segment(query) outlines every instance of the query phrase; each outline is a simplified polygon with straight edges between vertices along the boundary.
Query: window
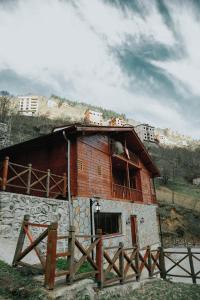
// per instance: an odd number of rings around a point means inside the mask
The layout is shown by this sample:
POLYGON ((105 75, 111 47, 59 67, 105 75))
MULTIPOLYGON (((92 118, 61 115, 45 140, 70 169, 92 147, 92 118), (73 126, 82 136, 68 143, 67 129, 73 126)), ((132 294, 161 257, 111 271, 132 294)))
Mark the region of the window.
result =
POLYGON ((100 165, 98 165, 97 168, 97 173, 100 177, 102 174, 102 169, 100 165))
POLYGON ((99 229, 102 229, 102 232, 105 236, 105 234, 114 234, 118 233, 118 234, 122 233, 121 217, 121 213, 103 213, 99 212, 94 214, 95 228, 95 233, 99 227, 99 229))
POLYGON ((78 159, 77 162, 77 167, 79 171, 83 171, 83 161, 78 159))

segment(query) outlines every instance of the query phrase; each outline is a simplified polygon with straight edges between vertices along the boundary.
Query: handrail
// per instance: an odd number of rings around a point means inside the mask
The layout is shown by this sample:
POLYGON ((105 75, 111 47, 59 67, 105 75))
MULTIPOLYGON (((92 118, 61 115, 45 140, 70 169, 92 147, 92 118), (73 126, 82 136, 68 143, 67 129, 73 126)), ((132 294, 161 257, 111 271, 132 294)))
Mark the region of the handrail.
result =
POLYGON ((148 196, 150 199, 151 203, 157 203, 156 199, 156 195, 149 193, 144 192, 140 190, 131 188, 131 187, 124 186, 114 183, 112 185, 112 193, 114 198, 124 199, 126 200, 130 200, 138 202, 142 202, 143 200, 143 196, 148 196))
POLYGON ((46 171, 31 167, 33 164, 23 165, 9 161, 9 157, 6 157, 2 163, 2 167, 0 170, 0 189, 4 191, 7 190, 12 191, 18 193, 20 189, 26 194, 40 196, 49 198, 56 198, 62 196, 62 198, 66 198, 67 192, 67 178, 64 172, 62 176, 57 174, 51 173, 51 169, 47 169, 46 171))

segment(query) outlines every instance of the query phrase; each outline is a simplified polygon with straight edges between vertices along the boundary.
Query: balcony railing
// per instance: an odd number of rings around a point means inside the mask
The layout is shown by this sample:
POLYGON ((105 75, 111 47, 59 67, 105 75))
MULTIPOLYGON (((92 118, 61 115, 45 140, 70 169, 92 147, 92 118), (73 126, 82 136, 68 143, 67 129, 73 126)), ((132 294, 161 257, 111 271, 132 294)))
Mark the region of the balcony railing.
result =
POLYGON ((142 201, 142 192, 138 190, 124 186, 119 185, 117 184, 113 184, 113 197, 116 198, 136 201, 142 201))
POLYGON ((154 195, 140 191, 141 190, 138 190, 124 186, 116 184, 113 184, 113 190, 112 188, 113 196, 114 198, 121 199, 130 200, 135 202, 139 202, 143 201, 143 198, 147 198, 147 202, 153 203, 156 204, 157 202, 155 193, 154 195))
POLYGON ((27 166, 14 163, 9 161, 7 156, 0 164, 0 189, 4 191, 14 192, 17 193, 26 194, 44 197, 51 198, 62 198, 66 199, 67 193, 67 178, 65 172, 62 176, 52 173, 49 169, 45 171, 33 168, 31 164, 27 165, 27 166))

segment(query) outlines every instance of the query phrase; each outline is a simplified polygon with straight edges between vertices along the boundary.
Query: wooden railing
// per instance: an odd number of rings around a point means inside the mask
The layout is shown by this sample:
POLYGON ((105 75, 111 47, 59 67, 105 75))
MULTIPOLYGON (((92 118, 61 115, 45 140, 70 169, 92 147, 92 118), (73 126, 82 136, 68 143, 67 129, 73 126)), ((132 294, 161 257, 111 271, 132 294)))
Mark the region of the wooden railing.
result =
POLYGON ((185 250, 177 251, 169 251, 165 250, 161 247, 153 249, 149 246, 143 249, 139 249, 138 246, 134 247, 125 247, 121 241, 118 246, 108 247, 104 247, 104 237, 100 228, 96 235, 77 235, 73 226, 69 227, 69 235, 58 236, 58 223, 51 223, 50 225, 42 224, 35 224, 29 222, 30 217, 26 215, 23 220, 19 236, 13 261, 13 266, 28 266, 22 260, 27 254, 34 250, 40 261, 43 272, 45 276, 45 286, 49 289, 53 289, 55 284, 56 277, 66 276, 66 280, 68 284, 72 284, 76 280, 93 276, 97 283, 99 288, 103 288, 112 284, 122 284, 131 280, 135 280, 139 281, 141 276, 144 278, 151 278, 159 273, 161 278, 165 279, 169 276, 187 278, 191 278, 194 284, 200 278, 200 268, 198 263, 200 262, 200 252, 193 250, 189 247, 185 250), (57 258, 66 258, 66 269, 62 271, 58 271, 56 265, 57 258), (57 242, 61 240, 67 240, 68 249, 63 252, 57 252, 57 242), (34 239, 30 231, 30 227, 37 227, 45 229, 38 237, 34 239), (92 268, 80 274, 79 271, 81 266, 87 261, 92 268), (42 252, 38 246, 47 237, 47 249, 46 253, 42 252), (24 250, 24 243, 26 235, 30 243, 24 250), (184 260, 188 260, 186 266, 180 265, 184 260), (174 258, 173 255, 182 255, 182 257, 174 258), (77 250, 79 254, 77 257, 77 250), (94 258, 94 251, 96 254, 94 258))
POLYGON ((25 194, 35 195, 43 197, 54 198, 66 198, 67 194, 67 181, 66 172, 62 176, 51 173, 51 170, 49 169, 45 171, 33 168, 31 164, 28 164, 27 166, 14 163, 9 161, 7 156, 2 163, 1 161, 0 170, 0 186, 1 190, 6 191, 21 193, 27 193, 25 194))
POLYGON ((157 204, 156 195, 154 194, 146 193, 136 189, 131 188, 113 183, 112 188, 112 192, 113 198, 123 199, 128 200, 130 200, 134 202, 142 202, 144 197, 147 198, 147 202, 154 204, 157 204))
POLYGON ((119 185, 117 184, 113 184, 113 191, 112 189, 113 197, 115 198, 131 200, 136 201, 142 201, 142 192, 138 190, 126 187, 126 186, 119 185))

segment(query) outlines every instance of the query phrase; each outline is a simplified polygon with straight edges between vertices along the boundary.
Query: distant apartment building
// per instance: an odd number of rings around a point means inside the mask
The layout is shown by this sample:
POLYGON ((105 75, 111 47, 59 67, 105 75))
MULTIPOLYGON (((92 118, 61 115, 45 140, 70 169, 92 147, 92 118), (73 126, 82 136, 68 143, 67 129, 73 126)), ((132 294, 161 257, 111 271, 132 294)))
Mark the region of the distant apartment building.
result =
POLYGON ((19 113, 23 114, 21 115, 33 116, 38 114, 39 106, 39 96, 20 96, 19 98, 18 96, 19 104, 19 113))
POLYGON ((126 125, 126 121, 122 118, 117 117, 113 117, 109 122, 109 126, 122 127, 124 127, 126 125))
POLYGON ((144 141, 149 142, 155 142, 155 127, 151 126, 148 124, 140 124, 134 127, 134 128, 136 132, 140 139, 144 142, 144 141))
POLYGON ((84 119, 85 123, 93 125, 102 126, 103 124, 103 114, 100 112, 98 112, 90 110, 86 110, 85 112, 84 119))

